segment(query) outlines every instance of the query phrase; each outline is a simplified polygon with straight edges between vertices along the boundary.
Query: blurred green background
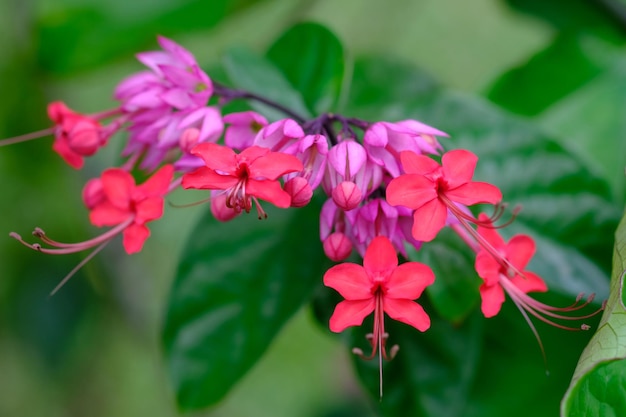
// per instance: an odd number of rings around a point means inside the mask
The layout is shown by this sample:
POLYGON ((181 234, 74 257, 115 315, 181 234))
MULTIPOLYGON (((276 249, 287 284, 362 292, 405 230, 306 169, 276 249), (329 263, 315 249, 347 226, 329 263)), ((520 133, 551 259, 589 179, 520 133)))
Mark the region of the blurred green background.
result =
MULTIPOLYGON (((291 24, 305 19, 320 22, 336 33, 352 56, 387 54, 422 67, 450 88, 506 101, 491 87, 504 71, 528 61, 529 57, 550 45, 563 28, 516 12, 500 0, 310 0, 204 0, 2 0, 0 8, 0 137, 8 137, 48 127, 44 106, 52 100, 64 100, 71 108, 90 113, 113 107, 112 89, 124 76, 141 69, 132 54, 156 48, 156 34, 170 37, 194 53, 205 70, 217 66, 224 50, 237 44, 263 50, 291 24)), ((36 225, 58 240, 82 241, 99 232, 89 224, 79 193, 83 183, 109 165, 119 164, 119 147, 114 138, 107 149, 88 161, 83 171, 72 170, 50 149, 50 137, 0 149, 0 232, 5 238, 0 239, 0 416, 174 416, 178 414, 163 362, 160 334, 166 299, 181 249, 199 215, 209 207, 167 208, 164 219, 151 225, 153 234, 140 254, 127 257, 118 242, 109 246, 52 298, 47 293, 81 260, 81 256, 47 256, 30 251, 7 237, 11 230, 27 236, 36 225)), ((197 414, 205 416, 306 417, 373 416, 372 408, 352 372, 347 350, 335 337, 315 324, 308 309, 295 316, 272 345, 268 354, 219 406, 197 414)), ((565 126, 574 137, 581 132, 579 125, 569 126, 568 115, 585 113, 606 133, 625 128, 602 121, 602 114, 580 107, 588 99, 550 108, 537 119, 547 129, 565 126)), ((594 38, 584 45, 602 56, 606 48, 622 48, 609 26, 600 43, 594 38)), ((571 141, 567 146, 584 154, 590 143, 571 141)), ((613 182, 617 199, 623 201, 623 182, 613 182)), ((191 200, 177 192, 169 200, 175 203, 191 200)), ((522 109, 517 112, 533 117, 538 111, 522 109)))

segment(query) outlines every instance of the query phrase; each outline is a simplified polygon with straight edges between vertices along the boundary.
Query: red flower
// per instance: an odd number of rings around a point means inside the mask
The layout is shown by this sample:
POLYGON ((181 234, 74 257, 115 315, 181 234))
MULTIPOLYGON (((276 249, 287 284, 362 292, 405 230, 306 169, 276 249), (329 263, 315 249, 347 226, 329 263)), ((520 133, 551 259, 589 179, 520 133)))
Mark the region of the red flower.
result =
MULTIPOLYGON (((508 287, 512 285, 525 294, 529 292, 544 292, 548 290, 547 285, 537 274, 524 270, 535 252, 535 244, 532 238, 526 235, 515 235, 507 244, 493 227, 478 226, 478 234, 484 239, 476 258, 475 267, 478 274, 484 281, 480 288, 480 292, 482 300, 481 309, 485 317, 494 317, 500 310, 501 306, 505 299, 505 295, 502 283, 506 279, 504 285, 508 287)), ((480 213, 479 220, 485 224, 489 222, 488 216, 480 213)))
POLYGON ((367 336, 372 348, 371 356, 364 357, 361 350, 356 348, 352 351, 365 359, 372 359, 380 350, 379 361, 382 397, 382 359, 392 359, 398 347, 393 346, 388 356, 385 347, 387 336, 384 327, 384 313, 388 314, 391 318, 410 325, 421 331, 426 331, 430 326, 430 319, 422 307, 412 300, 419 298, 426 286, 434 282, 434 274, 428 266, 417 262, 407 262, 398 266, 398 259, 394 248, 388 237, 378 236, 372 240, 366 251, 362 266, 351 263, 338 264, 327 271, 324 276, 324 284, 338 291, 346 300, 339 303, 330 319, 330 329, 334 332, 342 332, 346 327, 361 325, 366 316, 374 311, 374 326, 372 334, 367 336))
POLYGON ((412 235, 416 240, 425 241, 431 241, 446 223, 448 210, 457 217, 461 219, 472 221, 471 217, 459 209, 457 203, 463 205, 471 205, 481 203, 497 204, 501 199, 502 195, 498 188, 488 183, 471 181, 478 158, 472 153, 466 150, 454 150, 443 154, 441 166, 431 158, 408 151, 401 152, 401 161, 405 174, 393 179, 387 187, 386 195, 388 203, 394 206, 401 205, 414 210, 414 221, 412 229, 412 235))
POLYGON ((83 197, 87 206, 90 210, 90 221, 96 226, 113 226, 128 223, 123 232, 123 244, 127 253, 132 254, 140 251, 150 232, 145 224, 161 217, 163 213, 164 197, 168 191, 174 170, 172 165, 165 165, 143 184, 136 187, 134 178, 127 171, 117 168, 106 169, 102 174, 101 178, 90 181, 85 188, 83 197))
POLYGON ((254 146, 247 148, 238 155, 228 147, 210 143, 203 143, 192 149, 191 153, 203 159, 206 165, 184 175, 182 181, 182 187, 187 188, 221 190, 226 192, 226 206, 238 212, 244 211, 250 212, 254 200, 260 218, 267 217, 257 199, 266 200, 281 208, 288 208, 291 204, 291 196, 282 189, 278 178, 286 174, 303 170, 303 164, 294 156, 278 152, 272 152, 266 148, 254 146))

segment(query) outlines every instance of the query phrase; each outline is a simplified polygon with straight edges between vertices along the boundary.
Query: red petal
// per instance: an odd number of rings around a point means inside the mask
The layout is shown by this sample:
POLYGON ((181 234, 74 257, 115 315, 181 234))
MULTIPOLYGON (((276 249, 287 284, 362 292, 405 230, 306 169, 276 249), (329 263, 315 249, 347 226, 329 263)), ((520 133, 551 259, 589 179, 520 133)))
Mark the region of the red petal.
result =
POLYGON ((257 159, 270 153, 270 150, 271 149, 257 146, 250 146, 242 151, 238 156, 237 159, 239 163, 244 163, 251 164, 257 159))
POLYGON ((365 270, 362 266, 352 263, 343 263, 334 266, 325 273, 323 279, 324 285, 332 288, 339 292, 346 300, 362 300, 374 297, 371 292, 372 284, 365 270))
POLYGON ((164 196, 167 192, 173 177, 174 169, 173 165, 168 164, 162 167, 141 185, 136 188, 135 198, 142 198, 154 196, 164 196), (141 197, 137 197, 140 193, 141 197))
POLYGON ((383 236, 378 236, 372 240, 367 248, 364 256, 363 265, 364 268, 370 278, 387 278, 393 271, 397 267, 398 263, 396 252, 392 244, 388 238, 383 236))
POLYGON ((442 165, 444 177, 446 180, 450 188, 455 188, 463 184, 470 182, 473 176, 475 167, 478 159, 476 155, 469 151, 465 150, 454 150, 446 153, 442 156, 442 165))
POLYGON ((413 237, 417 240, 427 242, 433 240, 439 231, 444 227, 447 216, 447 207, 437 199, 435 199, 419 208, 414 212, 412 232, 413 237))
POLYGON ((430 319, 429 317, 421 306, 415 302, 404 299, 394 299, 385 297, 383 301, 384 311, 393 319, 410 325, 423 332, 427 330, 430 326, 430 319))
POLYGON ((511 279, 512 283, 525 293, 532 292, 545 292, 549 289, 543 279, 536 274, 528 271, 523 271, 523 276, 518 275, 511 279))
POLYGON ((332 316, 331 315, 329 326, 331 331, 336 332, 340 332, 348 327, 361 325, 365 317, 374 311, 375 303, 373 296, 372 298, 365 300, 352 301, 348 300, 340 302, 336 307, 332 316))
POLYGON ((482 284, 479 289, 481 296, 482 300, 481 305, 481 310, 486 318, 492 317, 498 314, 505 299, 504 289, 498 284, 489 286, 485 284, 482 284))
POLYGON ((230 175, 221 175, 207 167, 201 167, 192 172, 183 175, 182 182, 182 187, 186 189, 192 188, 195 189, 207 189, 226 190, 236 185, 239 180, 237 177, 230 175))
POLYGON ((112 168, 104 171, 101 176, 103 189, 107 199, 114 205, 120 209, 128 210, 130 203, 132 193, 135 188, 135 181, 131 174, 122 169, 116 168, 112 168))
POLYGON ((395 206, 401 205, 413 209, 417 209, 429 202, 437 198, 437 194, 434 182, 421 175, 413 174, 406 174, 392 180, 387 187, 386 192, 387 201, 390 205, 395 206))
POLYGON ((127 210, 123 210, 113 205, 108 201, 104 201, 93 208, 90 212, 89 217, 92 224, 98 227, 107 226, 113 226, 121 223, 131 217, 132 213, 127 210))
POLYGON ((420 297, 425 287, 432 284, 435 280, 435 276, 431 268, 426 265, 416 262, 406 262, 397 267, 390 276, 386 284, 387 291, 385 295, 390 298, 414 300, 420 297))
POLYGON ((278 152, 272 152, 268 154, 260 157, 255 160, 249 165, 250 175, 253 178, 265 178, 271 180, 275 180, 281 176, 288 173, 302 171, 303 167, 302 162, 294 156, 278 152))
MULTIPOLYGON (((500 251, 505 249, 506 245, 503 239, 494 227, 486 227, 478 226, 477 231, 495 250, 500 251)), ((479 221, 483 223, 487 223, 489 219, 487 215, 482 212, 479 216, 479 221)))
POLYGON ((79 169, 83 167, 84 163, 83 157, 71 150, 65 140, 61 137, 57 137, 53 143, 52 149, 59 154, 67 164, 76 169, 79 169))
POLYGON ((482 182, 470 182, 445 192, 446 196, 452 200, 461 204, 470 205, 481 203, 498 204, 502 199, 502 193, 497 187, 491 184, 482 182))
POLYGON ((237 156, 233 150, 225 146, 218 145, 213 143, 202 143, 191 149, 191 154, 202 158, 207 166, 212 169, 234 174, 237 167, 237 156))
POLYGON ((430 158, 422 155, 419 155, 411 151, 404 151, 400 153, 400 157, 403 169, 405 173, 410 174, 427 175, 437 170, 441 167, 437 162, 430 158))
POLYGON ((485 250, 482 250, 477 254, 475 264, 475 268, 479 276, 484 280, 486 285, 494 285, 498 284, 500 277, 500 273, 501 265, 494 259, 492 255, 485 250))
POLYGON ((265 180, 257 180, 249 179, 246 185, 246 194, 250 195, 269 202, 280 208, 289 208, 291 205, 291 196, 281 188, 279 181, 265 180))
POLYGON ((145 241, 150 235, 150 231, 147 227, 143 225, 132 224, 124 230, 123 235, 123 245, 127 253, 131 254, 139 252, 142 248, 145 241))
POLYGON ((535 252, 535 243, 533 239, 526 235, 515 235, 508 243, 506 247, 506 257, 511 263, 515 267, 520 271, 524 270, 526 266, 534 254, 535 252))
POLYGON ((164 203, 164 199, 161 197, 152 197, 144 200, 136 204, 135 209, 136 214, 135 223, 139 224, 143 224, 149 221, 155 220, 159 218, 163 215, 164 203))

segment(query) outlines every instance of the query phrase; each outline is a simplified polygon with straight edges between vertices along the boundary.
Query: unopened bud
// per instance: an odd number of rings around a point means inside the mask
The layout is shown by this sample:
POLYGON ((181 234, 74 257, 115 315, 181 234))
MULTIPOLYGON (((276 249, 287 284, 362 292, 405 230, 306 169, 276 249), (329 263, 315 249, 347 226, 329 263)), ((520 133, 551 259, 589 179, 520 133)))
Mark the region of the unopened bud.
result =
POLYGON ((88 181, 85 185, 83 189, 82 194, 83 201, 86 207, 90 210, 100 203, 105 199, 102 182, 100 178, 96 178, 88 181))
POLYGON ((239 214, 235 209, 227 207, 226 202, 226 193, 219 193, 221 194, 214 193, 211 198, 210 205, 211 211, 213 215, 218 221, 225 222, 229 221, 235 217, 239 214))
POLYGON ((284 191, 288 193, 291 197, 291 207, 303 207, 309 203, 313 195, 313 191, 309 184, 307 180, 302 177, 294 177, 287 181, 284 186, 284 191))
POLYGON ((332 198, 336 205, 346 212, 355 208, 356 208, 362 199, 362 195, 360 190, 354 182, 348 181, 344 181, 335 187, 332 191, 332 198))
POLYGON ((324 252, 328 258, 335 262, 338 262, 346 259, 350 254, 352 250, 352 245, 348 238, 342 233, 336 232, 330 235, 324 240, 323 245, 324 252))
POLYGON ((100 125, 95 121, 85 117, 77 120, 72 120, 71 127, 67 132, 67 138, 70 148, 77 153, 84 156, 91 156, 98 150, 101 144, 100 125))
POLYGON ((188 128, 183 131, 179 140, 180 147, 185 153, 190 153, 191 149, 198 144, 198 139, 200 135, 200 131, 196 128, 188 128))

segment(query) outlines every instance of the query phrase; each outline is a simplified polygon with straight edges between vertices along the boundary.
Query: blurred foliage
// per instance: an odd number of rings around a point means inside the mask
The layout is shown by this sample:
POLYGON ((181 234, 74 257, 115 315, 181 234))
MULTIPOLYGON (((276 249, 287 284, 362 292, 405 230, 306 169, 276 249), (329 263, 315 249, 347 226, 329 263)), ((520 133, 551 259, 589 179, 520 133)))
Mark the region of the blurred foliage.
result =
MULTIPOLYGON (((263 65, 286 85, 279 92, 302 90, 301 106, 310 111, 341 109, 351 115, 377 119, 417 118, 454 134, 446 148, 465 146, 480 153, 480 178, 501 181, 508 201, 524 203, 518 231, 543 231, 538 246, 548 248, 533 266, 554 280, 557 291, 548 301, 565 304, 577 290, 595 288, 609 270, 612 229, 625 200, 624 50, 623 23, 609 1, 398 0, 392 4, 370 0, 321 1, 180 0, 154 1, 96 0, 0 1, 0 138, 46 128, 45 104, 63 98, 74 108, 95 111, 110 106, 111 90, 120 79, 139 68, 132 54, 156 48, 155 34, 169 35, 195 53, 205 68, 217 68, 225 51, 238 44, 268 55, 253 63, 254 52, 230 52, 222 75, 243 88, 247 85, 227 66, 263 65), (304 31, 302 47, 281 35, 297 20, 317 20, 339 36, 340 42, 329 32, 319 38, 306 38, 304 31), (483 95, 521 118, 513 117, 477 97, 450 92, 449 87, 483 95), (314 72, 302 72, 314 63, 320 65, 314 72), (519 152, 511 161, 501 153, 519 152), (377 57, 353 62, 355 56, 377 57)), ((208 208, 201 206, 185 210, 168 208, 165 219, 157 223, 143 253, 128 258, 115 242, 88 264, 53 298, 46 294, 82 257, 55 258, 31 252, 8 238, 0 240, 0 415, 45 416, 177 415, 174 392, 165 369, 160 333, 178 257, 188 259, 196 235, 209 226, 199 222, 208 208)), ((457 294, 433 287, 426 307, 434 318, 433 328, 423 335, 394 323, 389 328, 393 342, 401 345, 400 355, 385 367, 386 394, 383 402, 365 400, 348 366, 347 346, 363 346, 367 326, 333 339, 325 327, 335 293, 318 285, 316 309, 320 327, 302 309, 290 322, 285 315, 277 325, 256 355, 269 350, 218 406, 201 414, 215 416, 367 416, 379 408, 389 414, 406 409, 434 415, 503 415, 503 410, 526 410, 528 405, 548 404, 536 415, 554 415, 588 334, 568 334, 539 324, 552 376, 546 378, 538 346, 518 311, 508 304, 500 317, 485 321, 475 313, 476 297, 463 298, 448 322, 435 316, 456 300, 457 294)), ((24 235, 36 225, 62 240, 80 241, 99 232, 88 224, 78 190, 104 167, 117 162, 118 143, 91 160, 84 172, 73 171, 49 150, 50 138, 0 149, 2 234, 15 231, 24 235)), ((366 389, 376 393, 377 373, 369 362, 357 361, 355 365, 366 389)), ((230 347, 214 332, 208 340, 222 350, 230 347)), ((289 307, 290 317, 306 297, 289 307)), ((177 192, 171 201, 190 199, 177 192)), ((469 262, 460 255, 458 270, 469 262)), ((461 277, 471 287, 470 275, 461 277)))

